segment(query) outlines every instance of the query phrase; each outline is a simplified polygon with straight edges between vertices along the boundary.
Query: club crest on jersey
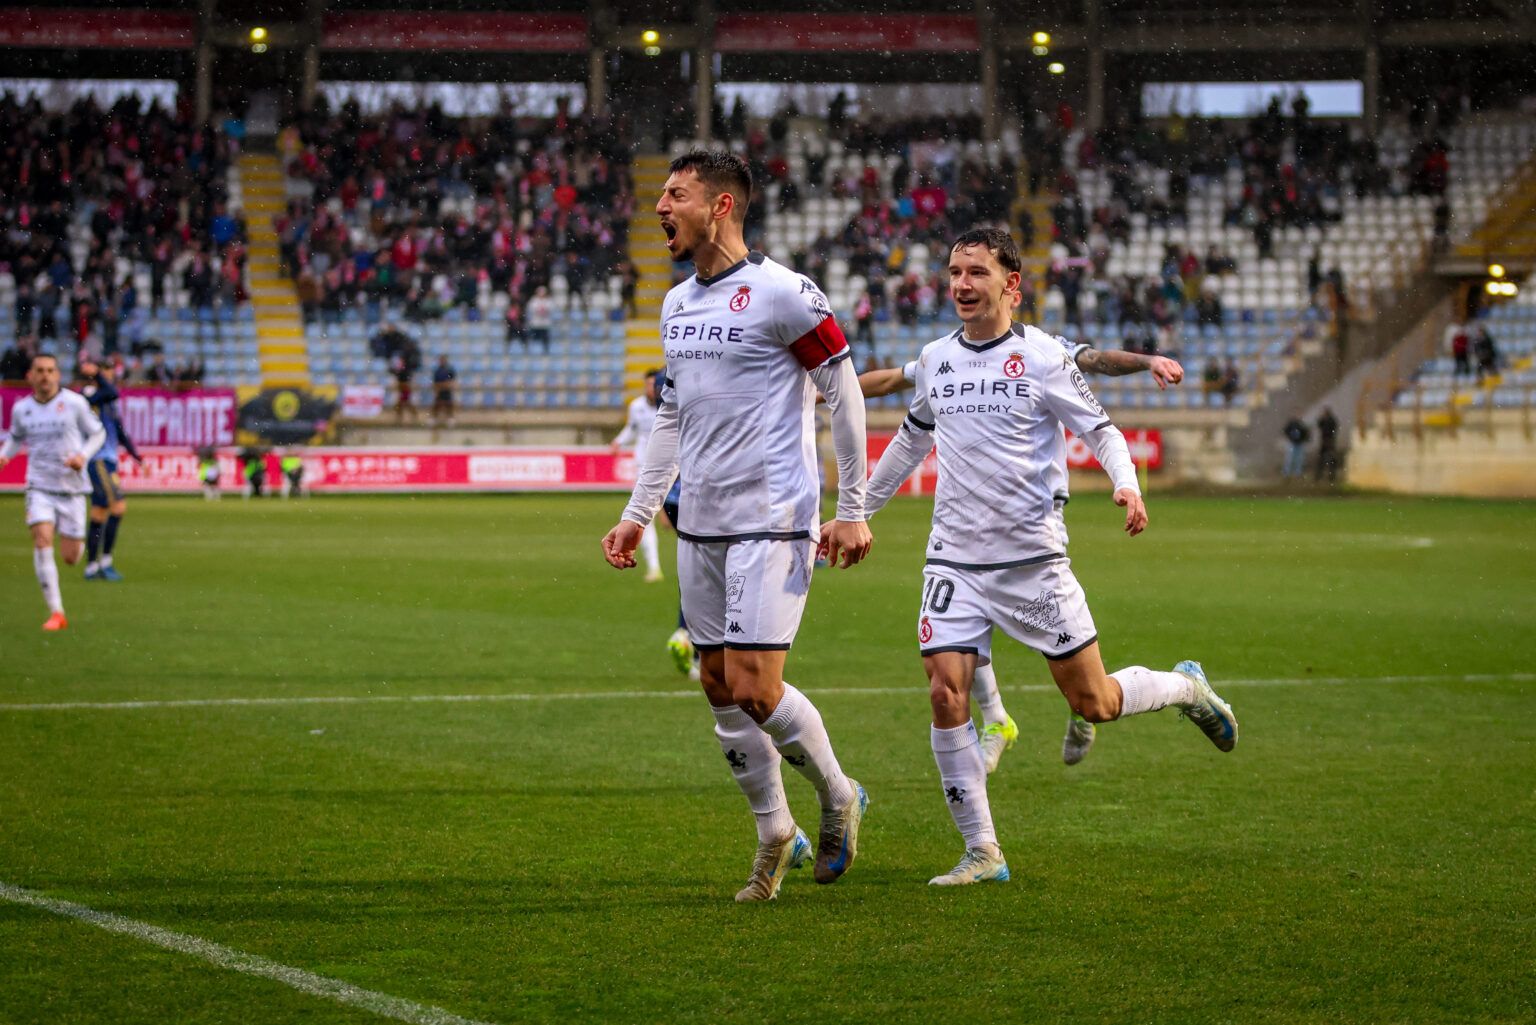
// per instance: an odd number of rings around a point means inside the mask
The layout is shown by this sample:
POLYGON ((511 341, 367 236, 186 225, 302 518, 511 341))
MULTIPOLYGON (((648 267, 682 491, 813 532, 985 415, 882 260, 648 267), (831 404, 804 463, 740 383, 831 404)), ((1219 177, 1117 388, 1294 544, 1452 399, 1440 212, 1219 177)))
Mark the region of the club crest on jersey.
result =
POLYGON ((1023 358, 1019 352, 1010 353, 1002 368, 1005 376, 1011 379, 1016 379, 1023 376, 1026 368, 1023 358))
POLYGON ((928 616, 923 616, 920 621, 918 633, 919 639, 921 643, 926 644, 932 640, 933 634, 933 630, 928 616))
POLYGON ((1013 611, 1014 618, 1025 628, 1039 632, 1050 632, 1060 623, 1062 618, 1055 596, 1047 592, 1041 594, 1038 598, 1016 605, 1013 611))
POLYGON ((747 285, 742 285, 730 299, 728 305, 732 312, 740 313, 747 308, 750 302, 750 297, 751 287, 747 285))

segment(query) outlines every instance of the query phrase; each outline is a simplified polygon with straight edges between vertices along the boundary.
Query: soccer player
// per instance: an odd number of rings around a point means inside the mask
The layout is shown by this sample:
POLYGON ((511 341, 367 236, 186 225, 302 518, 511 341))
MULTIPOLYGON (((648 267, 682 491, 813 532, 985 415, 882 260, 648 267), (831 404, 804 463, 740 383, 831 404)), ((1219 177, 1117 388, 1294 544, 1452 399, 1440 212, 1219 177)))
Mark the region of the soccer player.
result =
POLYGON ((811 412, 818 388, 831 411, 839 474, 838 516, 819 535, 832 560, 848 568, 865 558, 873 541, 864 520, 865 462, 864 408, 846 342, 818 286, 745 246, 742 228, 753 185, 746 162, 730 153, 694 151, 674 160, 656 209, 674 262, 692 261, 697 272, 667 293, 661 317, 666 370, 647 456, 621 520, 603 539, 604 558, 619 570, 635 566, 634 550, 680 467, 683 495, 678 532, 678 572, 683 604, 723 753, 756 818, 758 846, 747 885, 735 896, 739 902, 775 899, 786 870, 807 858, 810 848, 789 811, 779 767, 782 758, 813 783, 822 809, 814 873, 817 883, 833 883, 853 864, 867 794, 842 770, 819 712, 805 695, 782 679, 783 666, 803 612, 817 549, 818 483, 811 412))
MULTIPOLYGON (((1073 343, 1060 336, 1053 335, 1081 371, 1108 376, 1120 376, 1141 372, 1148 372, 1161 390, 1183 380, 1183 366, 1171 358, 1116 350, 1100 351, 1084 343, 1073 343)), ((971 693, 983 715, 982 751, 988 775, 996 770, 1005 751, 1013 746, 1018 737, 1018 727, 1004 707, 993 666, 978 665, 972 682, 971 693)), ((859 377, 861 389, 866 398, 879 397, 905 390, 915 385, 917 360, 911 360, 903 366, 867 371, 859 377)), ((1068 766, 1080 763, 1093 745, 1096 735, 1094 724, 1071 712, 1063 740, 1062 757, 1068 766)), ((1060 489, 1053 494, 1055 511, 1060 518, 1068 500, 1064 463, 1060 489)), ((1061 529, 1065 537, 1065 524, 1062 516, 1061 529)), ((1017 292, 1011 305, 1017 306, 1017 292)))
MULTIPOLYGON (((651 371, 646 376, 644 394, 636 397, 629 403, 625 425, 618 436, 611 442, 610 449, 616 454, 622 447, 631 447, 637 472, 645 462, 647 446, 656 416, 660 371, 651 371)), ((646 567, 645 582, 660 582, 664 577, 659 560, 657 527, 654 522, 647 525, 641 539, 640 550, 646 567)))
POLYGON ((50 354, 33 355, 26 377, 33 393, 13 406, 10 436, 0 450, 1 469, 25 446, 28 452, 25 505, 26 518, 33 540, 34 569, 50 614, 42 629, 55 632, 67 628, 54 553, 56 532, 59 551, 67 565, 77 564, 82 553, 86 519, 85 496, 89 489, 84 468, 106 439, 106 432, 81 394, 61 389, 58 361, 50 354))
POLYGON ((114 549, 126 505, 117 471, 120 448, 142 466, 143 461, 121 421, 117 406, 119 395, 114 383, 112 365, 86 360, 79 367, 84 384, 82 393, 100 420, 106 435, 104 443, 88 465, 88 474, 91 487, 90 508, 90 523, 88 528, 85 576, 86 580, 122 581, 122 576, 114 565, 114 549))
POLYGON ((954 869, 931 880, 936 886, 1007 880, 1008 868, 993 828, 980 743, 969 713, 969 688, 976 664, 990 662, 991 633, 995 627, 1046 656, 1052 677, 1074 711, 1090 722, 1105 722, 1174 705, 1222 751, 1231 751, 1239 729, 1229 706, 1214 693, 1197 661, 1182 661, 1170 673, 1134 666, 1106 674, 1084 594, 1071 571, 1054 494, 1062 471, 1063 425, 1085 440, 1114 483, 1113 502, 1126 509, 1125 531, 1134 537, 1147 527, 1147 516, 1127 447, 1059 342, 1036 329, 1011 324, 1009 292, 1017 290, 1021 261, 1008 232, 983 227, 962 234, 950 250, 950 293, 962 328, 925 346, 918 362, 916 391, 906 418, 871 479, 868 509, 879 510, 937 443, 939 474, 918 625, 920 648, 929 681, 933 720, 931 742, 947 804, 967 849, 954 869))

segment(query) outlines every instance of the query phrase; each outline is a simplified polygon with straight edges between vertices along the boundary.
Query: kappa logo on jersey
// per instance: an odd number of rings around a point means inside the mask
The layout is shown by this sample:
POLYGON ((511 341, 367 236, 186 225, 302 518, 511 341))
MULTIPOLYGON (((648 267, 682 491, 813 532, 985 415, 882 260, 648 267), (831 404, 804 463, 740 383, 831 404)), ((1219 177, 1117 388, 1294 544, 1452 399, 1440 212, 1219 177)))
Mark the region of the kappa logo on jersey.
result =
POLYGON ((935 372, 935 376, 953 373, 953 369, 951 365, 948 361, 943 361, 935 372))
POLYGON ((1102 414, 1104 410, 1092 392, 1081 373, 1075 368, 1070 372, 1073 383, 1088 406, 1097 412, 1102 414))
POLYGON ((672 310, 672 314, 676 315, 682 313, 686 307, 684 301, 680 298, 676 303, 672 310))
POLYGON ((1058 603, 1051 593, 1042 593, 1038 598, 1014 606, 1013 617, 1025 628, 1041 632, 1051 632, 1061 621, 1061 615, 1058 603))
POLYGON ((745 576, 739 573, 730 575, 727 582, 726 597, 727 608, 733 610, 739 607, 744 594, 745 576))
POLYGON ((1003 374, 1010 379, 1016 379, 1023 376, 1026 368, 1022 355, 1016 352, 1010 353, 1003 367, 1003 374))
POLYGON ((945 792, 949 803, 964 803, 964 796, 967 792, 966 789, 954 786, 946 788, 945 792))
POLYGON ((746 285, 742 285, 732 297, 728 304, 731 311, 739 313, 746 309, 750 302, 750 298, 751 286, 746 285))
POLYGON ((933 636, 933 630, 928 616, 923 616, 920 621, 918 635, 921 643, 925 644, 931 641, 933 636))

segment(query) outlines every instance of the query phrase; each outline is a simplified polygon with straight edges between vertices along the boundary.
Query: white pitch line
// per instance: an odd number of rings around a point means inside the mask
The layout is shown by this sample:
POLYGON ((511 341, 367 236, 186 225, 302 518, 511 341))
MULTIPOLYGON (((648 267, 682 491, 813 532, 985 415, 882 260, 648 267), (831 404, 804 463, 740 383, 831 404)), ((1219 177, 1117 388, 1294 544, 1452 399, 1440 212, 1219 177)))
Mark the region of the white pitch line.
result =
MULTIPOLYGON (((699 689, 660 691, 521 692, 472 694, 364 695, 211 698, 199 699, 157 699, 99 702, 0 703, 0 712, 95 710, 141 710, 216 707, 318 706, 331 705, 619 700, 668 699, 696 699, 702 695, 699 689)), ((1497 674, 1411 675, 1364 677, 1218 678, 1213 683, 1223 688, 1319 685, 1368 685, 1523 682, 1536 681, 1536 673, 1501 673, 1497 674)), ((906 695, 927 693, 927 686, 915 685, 904 687, 849 687, 805 688, 807 693, 815 695, 906 695)), ((1056 691, 1053 685, 1019 684, 1002 686, 1004 691, 1016 693, 1056 691)))
POLYGON ((0 882, 0 899, 92 925, 102 929, 197 958, 221 968, 274 981, 302 992, 414 1025, 491 1025, 455 1015, 442 1009, 377 992, 280 963, 201 938, 55 898, 28 889, 0 882))

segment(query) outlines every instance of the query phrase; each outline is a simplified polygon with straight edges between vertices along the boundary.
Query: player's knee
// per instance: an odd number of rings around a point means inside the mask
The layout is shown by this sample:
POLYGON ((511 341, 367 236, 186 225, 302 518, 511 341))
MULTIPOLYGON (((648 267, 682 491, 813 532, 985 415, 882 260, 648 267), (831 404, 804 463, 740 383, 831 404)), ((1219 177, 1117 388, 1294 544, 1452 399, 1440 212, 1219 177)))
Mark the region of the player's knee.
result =
POLYGON ((935 713, 954 712, 958 710, 968 711, 969 687, 965 682, 951 678, 943 674, 934 674, 930 679, 930 702, 935 713))
POLYGON ((1092 689, 1077 697, 1072 703, 1075 712, 1090 723, 1102 723, 1112 721, 1120 715, 1120 698, 1118 693, 1113 693, 1106 689, 1092 689))
POLYGON ((77 564, 81 556, 80 550, 64 550, 59 553, 64 564, 72 566, 77 564))

